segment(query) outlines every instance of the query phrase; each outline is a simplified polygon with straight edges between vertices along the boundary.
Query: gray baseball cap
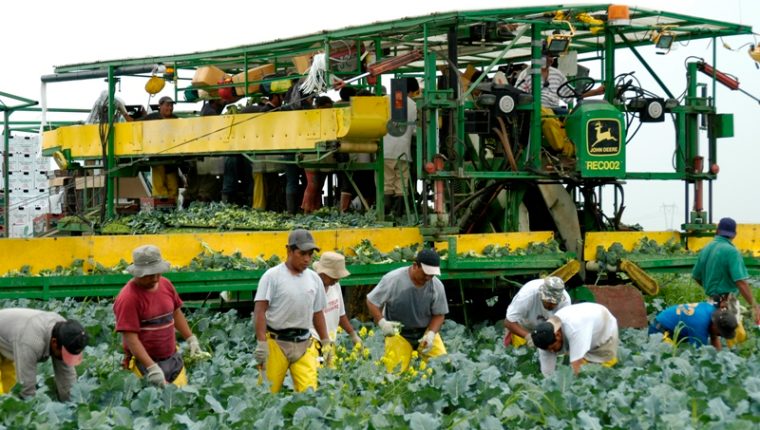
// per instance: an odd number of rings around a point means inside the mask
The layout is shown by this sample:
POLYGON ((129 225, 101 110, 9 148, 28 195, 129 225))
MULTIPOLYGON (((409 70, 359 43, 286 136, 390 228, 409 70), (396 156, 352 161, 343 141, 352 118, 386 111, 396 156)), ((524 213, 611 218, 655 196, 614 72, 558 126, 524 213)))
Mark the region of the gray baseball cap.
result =
POLYGON ((311 233, 304 229, 295 229, 289 234, 288 241, 288 247, 296 247, 302 251, 307 251, 314 250, 318 251, 320 250, 316 245, 313 237, 311 233))

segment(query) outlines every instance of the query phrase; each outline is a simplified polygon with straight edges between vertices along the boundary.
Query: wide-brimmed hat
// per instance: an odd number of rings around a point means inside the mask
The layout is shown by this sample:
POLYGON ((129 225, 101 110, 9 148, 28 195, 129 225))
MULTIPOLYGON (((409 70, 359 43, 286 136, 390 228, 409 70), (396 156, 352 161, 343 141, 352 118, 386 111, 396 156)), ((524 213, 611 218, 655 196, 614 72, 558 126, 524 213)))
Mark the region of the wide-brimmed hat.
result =
POLYGON ((326 251, 320 256, 320 260, 314 263, 314 268, 317 273, 323 273, 333 279, 341 279, 350 275, 350 272, 346 269, 344 256, 338 253, 330 251, 326 251))
POLYGON ((314 239, 311 233, 304 229, 295 229, 289 234, 288 241, 288 247, 296 247, 302 251, 307 251, 314 250, 319 251, 319 249, 315 243, 314 239))
POLYGON ((736 334, 736 330, 738 326, 738 322, 736 316, 727 309, 717 309, 712 316, 712 321, 716 326, 721 337, 728 339, 733 339, 736 334))
POLYGON ((554 276, 550 276, 546 278, 539 288, 539 293, 542 301, 545 301, 550 303, 557 304, 563 300, 565 288, 564 282, 561 278, 554 276))
POLYGON ((436 276, 441 274, 440 267, 440 257, 436 251, 432 249, 423 249, 418 253, 416 257, 416 261, 420 266, 425 274, 432 276, 436 276))
POLYGON ((159 274, 166 272, 170 269, 170 265, 167 261, 163 260, 159 248, 153 245, 144 245, 133 249, 133 263, 125 269, 134 277, 139 278, 145 276, 159 274))
POLYGON ((80 323, 75 320, 67 320, 59 325, 54 336, 57 340, 62 352, 62 359, 65 364, 72 367, 79 365, 82 361, 82 353, 88 342, 89 338, 86 332, 80 323))

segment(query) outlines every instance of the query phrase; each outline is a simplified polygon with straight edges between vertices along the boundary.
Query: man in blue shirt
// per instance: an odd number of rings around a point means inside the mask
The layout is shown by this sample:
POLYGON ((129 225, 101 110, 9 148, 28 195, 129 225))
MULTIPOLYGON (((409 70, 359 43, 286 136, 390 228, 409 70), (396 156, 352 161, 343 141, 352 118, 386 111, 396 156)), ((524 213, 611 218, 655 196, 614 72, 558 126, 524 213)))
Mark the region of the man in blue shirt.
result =
POLYGON ((649 334, 658 333, 663 333, 665 341, 670 340, 676 342, 687 341, 694 346, 698 347, 710 343, 718 350, 722 349, 719 337, 727 339, 734 339, 738 323, 735 315, 725 309, 720 309, 712 304, 705 302, 694 303, 675 305, 669 307, 660 312, 649 326, 649 334))

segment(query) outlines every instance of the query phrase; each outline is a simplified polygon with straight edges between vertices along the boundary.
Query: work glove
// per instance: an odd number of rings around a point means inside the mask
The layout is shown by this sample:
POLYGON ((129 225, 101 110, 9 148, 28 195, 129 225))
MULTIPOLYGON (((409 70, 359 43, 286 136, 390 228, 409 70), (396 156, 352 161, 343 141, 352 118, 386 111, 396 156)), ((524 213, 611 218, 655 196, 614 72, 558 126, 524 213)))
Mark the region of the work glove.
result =
POLYGON ((189 353, 191 355, 199 355, 201 352, 201 350, 199 342, 196 336, 192 335, 186 339, 187 345, 188 343, 189 353))
POLYGON ((428 330, 423 337, 419 339, 419 349, 423 354, 427 354, 431 351, 435 337, 436 333, 434 331, 428 330))
POLYGON ((254 356, 258 364, 262 366, 266 364, 268 358, 269 350, 267 341, 258 341, 254 352, 254 356))
POLYGON ((166 385, 166 381, 165 376, 163 371, 158 364, 154 363, 154 364, 147 368, 147 372, 145 375, 146 379, 152 384, 158 386, 162 386, 166 385))
POLYGON ((526 346, 531 348, 535 347, 532 337, 532 335, 533 334, 529 333, 524 338, 526 342, 526 346))
POLYGON ((211 353, 202 350, 196 336, 192 334, 187 340, 188 348, 184 357, 186 365, 193 365, 197 363, 211 359, 212 357, 211 353))
POLYGON ((324 362, 325 367, 333 367, 333 360, 335 356, 335 352, 334 343, 329 339, 320 339, 321 347, 321 352, 324 362))
POLYGON ((388 321, 383 318, 378 322, 378 326, 381 330, 384 336, 394 336, 399 334, 401 323, 394 321, 388 321))
POLYGON ((359 335, 354 331, 353 333, 352 331, 350 338, 354 345, 362 345, 362 341, 359 335))

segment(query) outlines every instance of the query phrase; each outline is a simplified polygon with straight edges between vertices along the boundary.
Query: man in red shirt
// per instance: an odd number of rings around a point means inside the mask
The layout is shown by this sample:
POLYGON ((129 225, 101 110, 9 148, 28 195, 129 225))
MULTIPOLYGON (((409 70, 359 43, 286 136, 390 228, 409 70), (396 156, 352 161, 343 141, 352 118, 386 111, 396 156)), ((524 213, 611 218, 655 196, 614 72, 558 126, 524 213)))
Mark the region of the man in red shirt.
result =
POLYGON ((160 275, 169 270, 170 264, 162 258, 159 249, 152 245, 143 245, 133 251, 133 264, 126 269, 134 277, 121 290, 114 303, 114 310, 116 322, 116 331, 122 333, 125 356, 123 366, 141 377, 145 375, 149 382, 161 386, 170 383, 180 386, 188 384, 182 356, 177 349, 176 343, 175 330, 179 331, 188 344, 191 355, 200 354, 201 350, 197 338, 193 334, 181 309, 183 303, 171 282, 160 275))

